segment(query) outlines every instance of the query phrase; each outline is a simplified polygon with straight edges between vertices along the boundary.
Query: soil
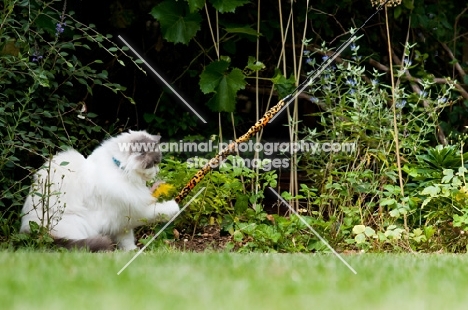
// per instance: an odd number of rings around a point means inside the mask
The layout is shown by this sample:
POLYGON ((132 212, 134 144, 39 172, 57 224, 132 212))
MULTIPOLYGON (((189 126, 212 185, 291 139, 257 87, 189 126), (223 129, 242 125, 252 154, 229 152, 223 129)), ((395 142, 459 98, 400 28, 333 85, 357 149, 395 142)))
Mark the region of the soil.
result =
POLYGON ((221 235, 219 226, 213 225, 208 225, 203 228, 203 231, 195 234, 187 233, 181 233, 174 229, 174 236, 176 237, 174 241, 170 241, 170 244, 176 248, 183 251, 202 252, 208 250, 217 251, 221 251, 225 249, 227 243, 232 241, 232 236, 228 235, 221 235))

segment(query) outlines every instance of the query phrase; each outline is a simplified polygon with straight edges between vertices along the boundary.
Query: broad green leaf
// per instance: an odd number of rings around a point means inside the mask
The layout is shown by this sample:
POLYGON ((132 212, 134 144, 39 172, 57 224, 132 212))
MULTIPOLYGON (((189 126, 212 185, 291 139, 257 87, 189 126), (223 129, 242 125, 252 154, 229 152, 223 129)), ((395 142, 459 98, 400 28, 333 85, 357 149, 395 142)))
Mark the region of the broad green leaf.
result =
POLYGON ((250 2, 249 0, 209 0, 209 1, 213 6, 213 7, 221 13, 231 12, 232 13, 236 11, 234 10, 238 7, 250 2))
POLYGON ((153 8, 151 12, 151 15, 160 22, 163 38, 170 42, 187 44, 195 35, 198 30, 200 30, 200 25, 202 18, 198 12, 192 12, 194 13, 187 12, 189 8, 187 4, 182 2, 175 2, 166 0, 153 8))
POLYGON ((396 218, 400 216, 400 213, 398 209, 394 209, 389 212, 389 213, 391 217, 395 217, 396 218))
POLYGON ((185 0, 188 2, 189 8, 189 9, 191 13, 196 11, 204 7, 205 3, 205 0, 185 0))
POLYGON ((354 238, 357 244, 361 244, 365 242, 366 240, 366 238, 364 234, 362 233, 359 234, 354 237, 356 238, 354 238))
POLYGON ((384 198, 386 199, 381 199, 380 201, 380 205, 383 206, 392 205, 396 204, 397 201, 395 199, 391 198, 384 198))
POLYGON ((440 187, 434 186, 429 186, 425 188, 424 188, 422 192, 421 191, 421 195, 430 195, 432 197, 438 196, 436 195, 440 193, 440 187))
POLYGON ((373 228, 369 227, 368 228, 366 225, 365 230, 364 232, 367 237, 371 237, 376 235, 375 230, 373 228))
POLYGON ((454 175, 454 171, 451 169, 444 169, 443 172, 444 176, 441 181, 443 183, 449 183, 453 177, 454 175))
POLYGON ((229 63, 222 60, 220 61, 215 61, 207 66, 200 76, 200 82, 199 84, 202 92, 206 94, 215 92, 215 94, 209 101, 207 104, 213 111, 220 112, 233 112, 235 109, 236 97, 237 91, 244 88, 246 84, 244 75, 240 69, 236 68, 232 69, 231 72, 228 71, 229 63))
POLYGON ((219 84, 221 80, 229 66, 229 63, 225 61, 215 61, 206 66, 204 70, 200 76, 200 87, 203 93, 206 94, 214 92, 216 88, 219 84))
POLYGON ((352 230, 353 233, 356 234, 360 234, 364 232, 366 228, 366 226, 364 225, 355 225, 352 230))

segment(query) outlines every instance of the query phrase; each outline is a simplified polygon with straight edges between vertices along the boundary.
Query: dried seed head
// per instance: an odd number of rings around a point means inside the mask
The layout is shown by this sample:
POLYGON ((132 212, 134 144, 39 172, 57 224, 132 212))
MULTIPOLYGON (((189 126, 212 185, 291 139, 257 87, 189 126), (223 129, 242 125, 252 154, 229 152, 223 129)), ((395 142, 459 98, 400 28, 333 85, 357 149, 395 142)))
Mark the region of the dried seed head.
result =
POLYGON ((400 5, 402 0, 389 0, 387 3, 387 0, 370 0, 372 5, 373 6, 384 5, 386 2, 386 6, 389 7, 400 5))

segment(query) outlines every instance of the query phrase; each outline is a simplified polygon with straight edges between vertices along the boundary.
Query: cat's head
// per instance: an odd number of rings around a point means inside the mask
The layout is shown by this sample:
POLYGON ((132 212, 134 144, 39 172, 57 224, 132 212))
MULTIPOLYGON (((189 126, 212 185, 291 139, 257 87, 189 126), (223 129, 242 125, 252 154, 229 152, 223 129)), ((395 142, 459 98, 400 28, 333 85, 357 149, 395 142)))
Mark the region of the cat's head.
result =
POLYGON ((128 173, 140 176, 140 177, 146 181, 152 179, 158 172, 158 165, 161 161, 162 157, 159 147, 160 139, 160 135, 152 135, 144 131, 130 131, 115 138, 118 145, 119 153, 113 159, 117 166, 128 173))

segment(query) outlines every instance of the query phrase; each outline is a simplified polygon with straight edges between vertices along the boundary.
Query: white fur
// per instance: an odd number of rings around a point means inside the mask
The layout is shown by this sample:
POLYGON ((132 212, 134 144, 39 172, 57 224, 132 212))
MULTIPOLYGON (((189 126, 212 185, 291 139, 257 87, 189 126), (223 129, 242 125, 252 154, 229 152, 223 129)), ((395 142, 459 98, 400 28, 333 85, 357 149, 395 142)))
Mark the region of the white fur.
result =
POLYGON ((107 140, 86 159, 75 150, 66 151, 54 156, 50 164, 46 162, 45 167, 41 168, 35 176, 31 191, 24 204, 21 231, 29 232, 29 222, 33 221, 48 228, 53 237, 72 240, 79 239, 87 239, 100 235, 109 236, 117 245, 120 249, 131 250, 136 248, 133 232, 134 228, 148 223, 152 223, 162 220, 167 220, 179 211, 179 207, 175 201, 157 202, 146 185, 146 181, 154 177, 158 170, 156 166, 148 169, 141 167, 138 157, 139 153, 126 152, 119 150, 119 143, 128 143, 139 137, 156 138, 159 142, 159 137, 150 135, 143 131, 132 131, 107 140), (120 168, 114 163, 113 158, 117 159, 120 163, 120 168))

